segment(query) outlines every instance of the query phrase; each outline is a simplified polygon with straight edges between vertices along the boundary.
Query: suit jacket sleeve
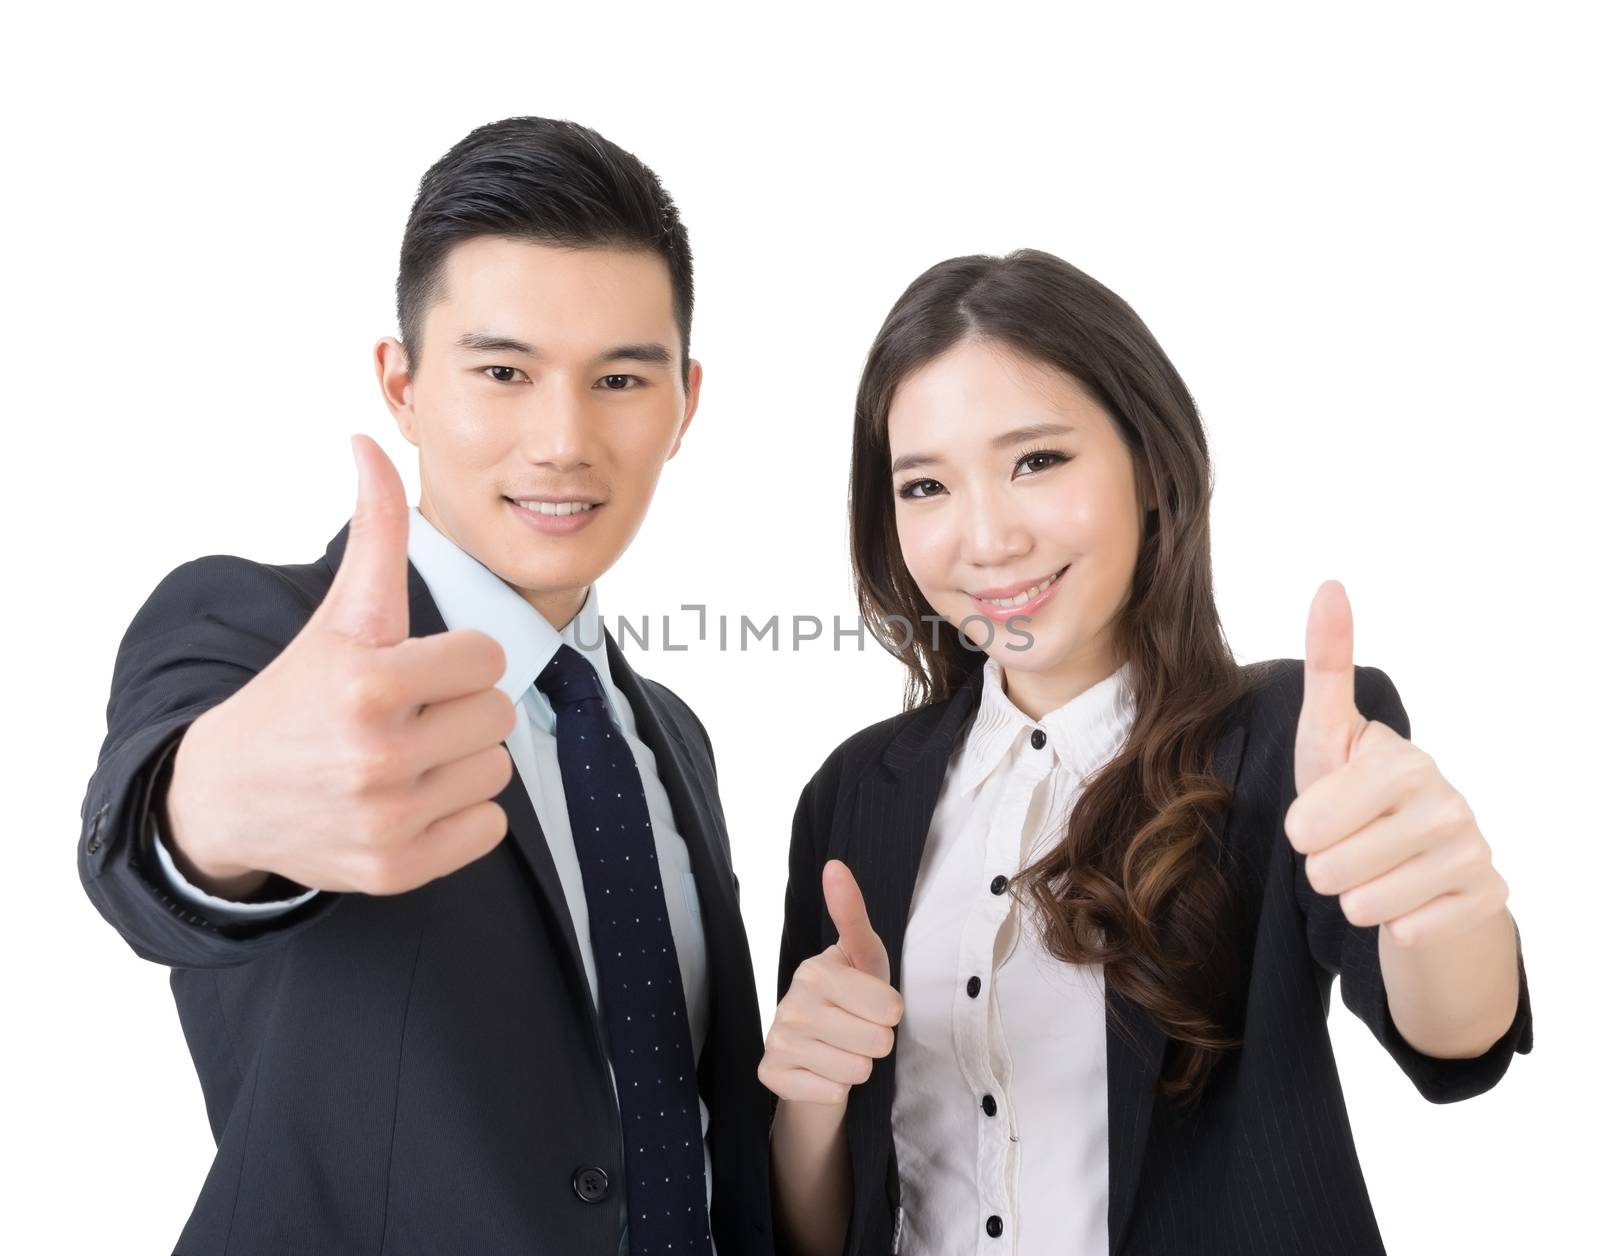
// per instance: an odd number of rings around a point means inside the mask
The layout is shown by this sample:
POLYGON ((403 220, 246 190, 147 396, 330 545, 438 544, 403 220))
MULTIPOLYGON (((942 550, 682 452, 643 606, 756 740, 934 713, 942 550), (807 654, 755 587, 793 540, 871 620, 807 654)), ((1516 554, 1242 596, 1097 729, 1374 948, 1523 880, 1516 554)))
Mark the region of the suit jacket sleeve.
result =
MULTIPOLYGON (((1342 1001, 1364 1021, 1423 1096, 1435 1103, 1455 1102, 1489 1090, 1503 1076, 1514 1052, 1528 1053, 1532 1046, 1531 1009, 1518 933, 1518 1005, 1510 1028, 1483 1055, 1468 1059, 1441 1059, 1418 1052, 1401 1035, 1390 1014, 1378 955, 1379 926, 1357 927, 1348 923, 1336 895, 1321 895, 1310 886, 1304 871, 1305 855, 1294 852, 1295 891, 1306 920, 1307 941, 1317 961, 1339 977, 1342 1001)), ((1377 667, 1356 667, 1356 705, 1365 717, 1381 722, 1410 739, 1409 717, 1390 678, 1377 667)), ((1292 761, 1281 815, 1294 795, 1292 761)))
MULTIPOLYGON (((222 967, 248 962, 320 919, 341 896, 322 893, 291 911, 261 922, 211 919, 202 908, 173 894, 153 855, 153 809, 159 805, 174 748, 196 718, 240 689, 287 645, 314 609, 307 594, 271 567, 220 554, 188 562, 166 575, 133 618, 118 649, 106 715, 107 731, 83 801, 77 853, 80 879, 93 904, 139 956, 174 967, 222 967)), ((276 877, 262 890, 265 898, 303 889, 276 877)))

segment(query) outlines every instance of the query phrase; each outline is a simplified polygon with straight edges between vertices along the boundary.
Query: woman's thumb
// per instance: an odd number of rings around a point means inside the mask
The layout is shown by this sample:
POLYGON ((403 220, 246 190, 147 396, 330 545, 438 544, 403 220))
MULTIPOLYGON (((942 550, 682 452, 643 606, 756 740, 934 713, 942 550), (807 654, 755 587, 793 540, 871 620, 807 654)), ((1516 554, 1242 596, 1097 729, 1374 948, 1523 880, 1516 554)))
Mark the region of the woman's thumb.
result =
POLYGON ((824 867, 822 876, 824 897, 830 916, 839 935, 839 946, 852 967, 868 972, 884 981, 889 980, 889 967, 886 949, 871 925, 861 891, 849 867, 839 860, 829 860, 824 867))

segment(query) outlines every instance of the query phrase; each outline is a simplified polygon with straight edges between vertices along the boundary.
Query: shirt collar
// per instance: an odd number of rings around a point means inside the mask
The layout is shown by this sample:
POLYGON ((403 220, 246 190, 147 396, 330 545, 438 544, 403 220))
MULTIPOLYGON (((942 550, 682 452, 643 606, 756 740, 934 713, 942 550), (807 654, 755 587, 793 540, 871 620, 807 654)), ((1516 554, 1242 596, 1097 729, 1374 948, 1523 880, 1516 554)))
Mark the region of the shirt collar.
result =
POLYGON ((1115 754, 1132 724, 1135 710, 1131 681, 1131 663, 1124 663, 1118 670, 1036 721, 1029 718, 1005 695, 1002 668, 993 657, 986 660, 979 704, 961 753, 954 787, 963 794, 973 791, 998 767, 1023 736, 1038 728, 1046 734, 1046 747, 1034 753, 1052 753, 1066 768, 1083 778, 1115 754))
POLYGON ((495 686, 526 708, 531 719, 548 733, 555 728, 555 715, 547 697, 532 684, 564 642, 577 650, 595 667, 614 719, 617 711, 595 584, 591 584, 579 613, 559 632, 508 583, 432 525, 415 506, 409 509, 408 557, 426 583, 445 624, 450 630, 469 628, 485 632, 501 645, 507 658, 506 670, 495 686))

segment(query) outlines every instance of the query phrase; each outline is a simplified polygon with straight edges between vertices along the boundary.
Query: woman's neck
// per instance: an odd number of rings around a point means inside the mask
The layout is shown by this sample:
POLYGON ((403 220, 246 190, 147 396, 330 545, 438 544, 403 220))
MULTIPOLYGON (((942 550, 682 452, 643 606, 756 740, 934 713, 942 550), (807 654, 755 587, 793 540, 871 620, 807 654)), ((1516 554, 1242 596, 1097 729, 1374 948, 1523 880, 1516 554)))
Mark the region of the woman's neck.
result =
POLYGON ((1101 652, 1093 656, 1069 658, 1047 672, 1035 672, 1001 667, 1003 690, 1010 701, 1029 718, 1036 721, 1069 702, 1119 669, 1121 662, 1115 658, 1101 652))

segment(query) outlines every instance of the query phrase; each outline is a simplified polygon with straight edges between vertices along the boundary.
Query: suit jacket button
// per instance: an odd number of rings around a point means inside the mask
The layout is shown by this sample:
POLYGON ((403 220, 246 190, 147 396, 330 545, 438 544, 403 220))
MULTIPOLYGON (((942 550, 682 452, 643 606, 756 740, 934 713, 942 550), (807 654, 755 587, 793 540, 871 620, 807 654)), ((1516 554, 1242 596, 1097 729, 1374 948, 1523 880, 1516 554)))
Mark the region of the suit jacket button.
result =
POLYGON ((609 1177, 601 1168, 593 1166, 580 1166, 574 1173, 572 1180, 573 1189, 580 1199, 588 1203, 598 1203, 604 1200, 609 1192, 609 1177))

